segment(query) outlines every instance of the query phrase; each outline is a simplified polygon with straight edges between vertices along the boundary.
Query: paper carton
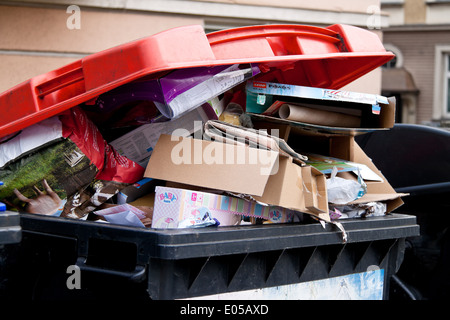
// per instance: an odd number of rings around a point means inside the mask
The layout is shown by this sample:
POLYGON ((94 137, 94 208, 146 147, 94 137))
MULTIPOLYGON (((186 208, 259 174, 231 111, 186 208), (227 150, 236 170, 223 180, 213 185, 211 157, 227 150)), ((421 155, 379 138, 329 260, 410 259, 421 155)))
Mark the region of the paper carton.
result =
POLYGON ((362 203, 376 201, 382 201, 386 202, 387 206, 387 212, 391 212, 403 204, 401 197, 409 195, 404 193, 397 193, 394 188, 390 185, 388 181, 376 167, 373 163, 371 159, 367 156, 355 140, 352 140, 353 148, 354 149, 352 161, 359 163, 364 164, 370 168, 374 173, 383 178, 383 182, 373 181, 365 181, 367 186, 367 193, 362 197, 356 200, 351 203, 362 203))
POLYGON ((205 220, 204 218, 206 213, 210 214, 212 219, 217 219, 221 226, 232 225, 236 225, 240 223, 242 216, 255 217, 276 222, 287 222, 291 220, 293 215, 292 211, 283 208, 272 206, 264 206, 254 201, 250 201, 230 196, 179 188, 163 187, 156 187, 155 194, 155 201, 152 228, 170 228, 193 227, 205 220))
POLYGON ((274 204, 291 209, 312 214, 324 220, 329 220, 328 211, 328 206, 325 176, 318 170, 310 166, 301 166, 295 163, 294 159, 290 157, 280 157, 278 172, 270 177, 266 185, 264 194, 261 196, 254 196, 255 200, 270 204, 274 204))
POLYGON ((161 135, 156 145, 145 172, 146 177, 214 189, 239 194, 248 195, 262 203, 308 213, 329 221, 325 183, 325 176, 319 171, 311 167, 302 166, 291 157, 280 157, 278 152, 250 147, 196 139, 161 135))
MULTIPOLYGON (((319 153, 323 155, 342 159, 366 166, 370 171, 370 177, 364 180, 367 186, 367 194, 351 203, 364 203, 374 201, 382 201, 387 203, 387 212, 391 212, 403 204, 402 197, 408 194, 397 193, 382 174, 377 168, 372 161, 355 141, 353 136, 343 136, 332 134, 312 132, 301 130, 294 130, 290 131, 288 142, 296 151, 304 153, 310 152, 319 153), (377 178, 369 178, 374 176, 377 178)), ((263 122, 258 126, 264 126, 263 122)))
POLYGON ((269 177, 278 162, 278 156, 277 152, 222 143, 163 134, 157 142, 146 169, 145 177, 181 183, 230 192, 262 196, 269 177))
POLYGON ((388 98, 377 95, 345 91, 325 89, 249 80, 246 85, 247 99, 246 110, 256 119, 265 119, 277 123, 289 125, 319 132, 326 132, 353 135, 375 130, 383 130, 393 127, 395 120, 395 98, 388 98))

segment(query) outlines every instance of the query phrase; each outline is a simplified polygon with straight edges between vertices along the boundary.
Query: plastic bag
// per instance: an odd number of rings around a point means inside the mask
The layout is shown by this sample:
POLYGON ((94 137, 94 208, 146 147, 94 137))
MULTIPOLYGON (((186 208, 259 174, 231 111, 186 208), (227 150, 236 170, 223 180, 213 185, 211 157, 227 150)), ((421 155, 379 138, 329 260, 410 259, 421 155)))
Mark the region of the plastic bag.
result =
POLYGON ((338 171, 336 167, 333 168, 330 178, 326 180, 327 189, 328 197, 328 202, 335 204, 346 204, 359 198, 363 196, 366 192, 366 186, 358 174, 358 181, 347 179, 341 178, 336 176, 338 171))
POLYGON ((382 202, 367 202, 369 203, 354 204, 350 205, 336 206, 330 206, 330 216, 333 220, 337 219, 352 218, 364 217, 375 216, 385 216, 387 209, 386 203, 382 202))

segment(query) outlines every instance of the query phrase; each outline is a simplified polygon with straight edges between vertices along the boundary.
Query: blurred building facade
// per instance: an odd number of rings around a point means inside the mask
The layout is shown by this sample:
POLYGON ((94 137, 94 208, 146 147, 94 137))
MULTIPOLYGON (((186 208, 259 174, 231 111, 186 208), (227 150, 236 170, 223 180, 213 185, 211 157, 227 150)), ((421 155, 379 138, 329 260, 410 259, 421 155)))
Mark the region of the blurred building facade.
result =
MULTIPOLYGON (((388 26, 388 15, 380 11, 380 0, 345 0, 341 1, 325 0, 308 1, 300 0, 271 1, 267 0, 91 0, 43 0, 13 1, 0 1, 0 69, 2 73, 0 80, 0 93, 36 75, 48 72, 92 53, 179 26, 197 24, 202 25, 206 32, 241 26, 264 24, 303 24, 321 26, 326 26, 338 23, 349 24, 370 29, 382 38, 382 29, 388 26)), ((381 67, 349 85, 343 89, 372 93, 381 93, 381 67)))
POLYGON ((382 93, 397 96, 397 122, 425 124, 443 127, 448 127, 450 123, 450 0, 381 0, 381 10, 389 15, 388 27, 383 28, 384 44, 386 49, 396 53, 396 58, 383 68, 382 93))

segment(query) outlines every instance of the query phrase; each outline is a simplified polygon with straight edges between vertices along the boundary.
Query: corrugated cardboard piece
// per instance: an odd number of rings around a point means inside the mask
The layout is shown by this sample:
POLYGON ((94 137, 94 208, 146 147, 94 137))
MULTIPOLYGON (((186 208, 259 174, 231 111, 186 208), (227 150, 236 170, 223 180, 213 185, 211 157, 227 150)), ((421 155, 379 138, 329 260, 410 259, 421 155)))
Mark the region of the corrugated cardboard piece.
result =
MULTIPOLYGON (((291 130, 288 139, 288 143, 296 149, 300 148, 299 152, 304 152, 309 151, 317 153, 322 153, 326 155, 343 159, 365 165, 384 181, 375 181, 365 180, 367 187, 367 192, 360 198, 349 204, 364 203, 374 201, 378 201, 385 202, 387 206, 387 213, 391 212, 403 204, 402 197, 408 194, 397 193, 387 180, 361 148, 354 139, 354 136, 342 135, 337 135, 317 132, 313 133, 302 130, 291 130)), ((265 122, 256 122, 260 128, 264 126, 265 122)))
POLYGON ((368 156, 364 152, 353 138, 351 142, 354 150, 352 161, 363 164, 367 165, 370 169, 378 175, 383 177, 383 182, 366 181, 367 187, 367 192, 364 196, 359 199, 352 202, 353 203, 362 203, 374 201, 382 201, 386 202, 387 206, 387 212, 391 212, 395 209, 399 207, 404 203, 401 197, 409 195, 404 193, 397 193, 394 188, 390 185, 388 181, 376 167, 368 156))
POLYGON ((326 178, 320 171, 310 166, 299 166, 291 157, 279 157, 279 168, 277 174, 271 176, 266 186, 264 194, 260 197, 256 196, 254 198, 258 201, 270 204, 277 204, 283 207, 311 214, 329 222, 327 193, 326 188, 326 178))
POLYGON ((188 138, 184 138, 167 135, 161 135, 156 145, 145 172, 145 176, 162 180, 170 181, 231 192, 253 195, 262 196, 271 172, 275 169, 279 158, 277 152, 242 146, 236 146, 210 141, 188 138))
POLYGON ((325 176, 313 168, 301 166, 290 157, 280 157, 277 152, 259 149, 250 147, 196 139, 172 137, 162 134, 156 145, 145 172, 146 177, 226 191, 236 194, 243 194, 252 196, 255 200, 268 205, 273 205, 308 213, 329 222, 325 184, 325 176), (223 150, 222 154, 215 154, 215 162, 209 162, 204 159, 195 161, 195 157, 208 155, 211 150, 223 150), (235 159, 238 154, 245 155, 246 162, 233 162, 229 159, 235 159), (179 159, 181 151, 189 152, 189 155, 182 155, 184 162, 179 159), (247 160, 253 158, 253 163, 247 160), (235 157, 230 157, 231 153, 235 157), (254 157, 249 159, 249 155, 254 157))

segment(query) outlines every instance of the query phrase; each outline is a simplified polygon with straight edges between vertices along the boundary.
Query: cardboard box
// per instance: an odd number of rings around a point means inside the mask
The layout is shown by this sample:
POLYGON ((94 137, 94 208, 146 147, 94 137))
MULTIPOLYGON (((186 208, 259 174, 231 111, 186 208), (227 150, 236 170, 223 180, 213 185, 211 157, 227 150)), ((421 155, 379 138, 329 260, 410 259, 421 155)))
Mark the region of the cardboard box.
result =
POLYGON ((291 85, 248 80, 246 87, 247 100, 246 105, 246 111, 251 114, 253 119, 261 119, 319 132, 324 132, 354 135, 375 130, 384 130, 388 128, 392 128, 395 122, 395 98, 388 98, 378 95, 291 85))
POLYGON ((353 203, 363 203, 375 201, 381 201, 386 202, 387 206, 387 212, 391 212, 399 207, 403 204, 401 197, 409 195, 404 193, 397 193, 394 188, 390 185, 388 181, 376 167, 368 156, 364 152, 354 139, 352 140, 353 154, 353 158, 349 160, 356 162, 364 164, 368 166, 372 171, 383 178, 383 182, 373 181, 365 181, 367 186, 367 192, 364 196, 359 199, 352 202, 353 203))
POLYGON ((294 159, 290 157, 280 157, 278 172, 270 176, 265 188, 263 196, 254 196, 255 200, 270 204, 274 204, 294 210, 312 214, 326 221, 329 221, 328 210, 328 205, 326 187, 326 178, 320 171, 310 166, 301 166, 295 163, 294 159))
POLYGON ((311 214, 329 222, 325 182, 325 176, 319 171, 311 167, 303 167, 290 157, 281 157, 278 152, 239 145, 227 144, 211 141, 165 135, 161 135, 156 145, 145 172, 146 177, 214 189, 239 194, 249 195, 260 202, 269 205, 282 207, 311 214))
POLYGON ((157 186, 155 192, 155 201, 152 228, 178 228, 182 226, 194 226, 196 222, 190 221, 196 219, 199 214, 209 212, 212 218, 217 219, 221 226, 236 225, 240 223, 242 216, 254 217, 272 221, 273 222, 290 222, 293 216, 293 212, 283 208, 272 206, 264 206, 254 201, 250 201, 230 196, 179 188, 163 187, 157 186))
MULTIPOLYGON (((342 136, 334 134, 320 133, 294 129, 289 132, 288 144, 298 152, 307 153, 307 150, 327 156, 334 157, 342 159, 367 166, 375 175, 382 178, 382 181, 372 180, 364 180, 367 186, 367 193, 362 197, 350 203, 364 203, 374 201, 381 201, 387 203, 387 212, 391 212, 399 207, 403 204, 402 197, 408 195, 403 193, 397 193, 387 180, 357 143, 353 136, 342 136)), ((265 123, 261 122, 259 126, 263 127, 265 123)))
POLYGON ((288 124, 275 123, 267 119, 258 119, 253 122, 255 130, 266 130, 270 134, 274 128, 280 134, 290 147, 300 154, 312 153, 319 154, 326 156, 330 156, 350 161, 353 157, 353 144, 351 143, 354 139, 354 137, 350 135, 339 133, 333 133, 310 130, 305 128, 297 127, 293 127, 288 124))

